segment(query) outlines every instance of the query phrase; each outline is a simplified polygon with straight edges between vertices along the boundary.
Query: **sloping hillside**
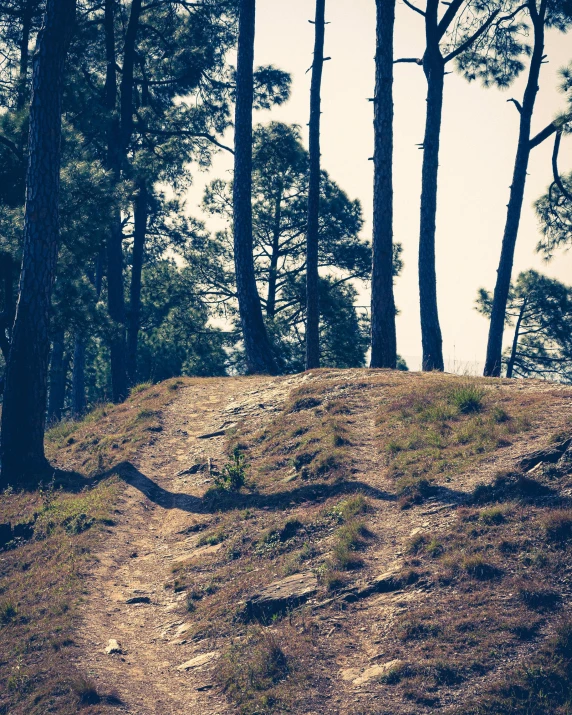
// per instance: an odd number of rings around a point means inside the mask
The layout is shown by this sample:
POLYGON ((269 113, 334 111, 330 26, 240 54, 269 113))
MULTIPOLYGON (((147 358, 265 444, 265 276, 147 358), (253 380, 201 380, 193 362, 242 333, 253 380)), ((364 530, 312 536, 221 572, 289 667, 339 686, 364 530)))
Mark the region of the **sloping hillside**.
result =
POLYGON ((2 639, 0 713, 75 712, 79 704, 85 713, 384 713, 568 713, 572 705, 572 623, 570 610, 572 523, 569 441, 572 428, 572 389, 549 384, 360 370, 323 370, 286 378, 185 379, 139 389, 124 406, 102 408, 83 422, 58 426, 49 436, 51 459, 70 474, 36 494, 4 494, 0 521, 29 525, 0 552, 2 579, 0 635, 2 639))

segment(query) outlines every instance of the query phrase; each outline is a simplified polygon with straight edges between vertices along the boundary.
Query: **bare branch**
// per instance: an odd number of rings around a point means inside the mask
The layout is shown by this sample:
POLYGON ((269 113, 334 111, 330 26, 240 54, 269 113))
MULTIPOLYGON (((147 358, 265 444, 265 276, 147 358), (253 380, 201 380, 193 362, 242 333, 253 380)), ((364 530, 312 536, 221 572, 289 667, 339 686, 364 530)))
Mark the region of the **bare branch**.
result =
POLYGON ((507 103, 513 103, 520 114, 522 113, 522 106, 519 101, 513 98, 507 100, 507 103))
POLYGON ((572 195, 565 186, 558 171, 558 157, 561 140, 561 130, 557 130, 552 157, 552 165, 554 181, 564 197, 569 201, 572 202, 572 195))
POLYGON ((394 64, 401 63, 413 63, 422 66, 423 62, 423 60, 419 58, 399 58, 401 59, 394 60, 394 64))
POLYGON ((485 33, 499 13, 499 9, 496 9, 476 32, 466 40, 461 45, 443 59, 445 64, 456 57, 461 54, 469 48, 481 35, 485 33))
POLYGON ((426 13, 420 9, 416 7, 413 3, 409 2, 409 0, 403 0, 403 3, 412 10, 424 17, 425 17, 426 13))

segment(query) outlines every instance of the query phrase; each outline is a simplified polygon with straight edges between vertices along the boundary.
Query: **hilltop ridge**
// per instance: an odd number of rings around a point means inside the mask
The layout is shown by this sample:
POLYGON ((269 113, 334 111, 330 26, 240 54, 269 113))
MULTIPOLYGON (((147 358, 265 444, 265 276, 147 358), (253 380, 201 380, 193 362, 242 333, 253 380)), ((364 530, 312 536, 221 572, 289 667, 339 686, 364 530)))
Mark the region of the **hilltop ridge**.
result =
MULTIPOLYGON (((0 703, 11 713, 72 712, 79 702, 86 712, 167 713, 386 713, 565 713, 571 701, 572 628, 569 620, 572 519, 568 451, 572 417, 571 388, 548 383, 468 378, 433 373, 415 374, 377 370, 318 370, 290 377, 185 378, 138 388, 123 406, 104 406, 80 423, 61 423, 48 437, 50 457, 58 467, 85 475, 87 487, 78 494, 54 489, 26 512, 35 533, 1 555, 14 615, 4 615, 2 628, 28 679, 25 686, 14 677, 14 657, 5 660, 0 672, 13 683, 0 703), (67 607, 60 626, 62 642, 46 656, 40 647, 32 656, 21 644, 30 641, 35 619, 24 587, 35 567, 21 571, 34 550, 48 566, 57 546, 75 554, 73 584, 66 575, 67 607), (245 483, 238 493, 222 488, 230 475, 245 483), (56 673, 61 657, 71 664, 69 672, 56 673)), ((4 521, 16 512, 21 495, 6 496, 4 521)), ((62 588, 56 576, 44 591, 62 588)))

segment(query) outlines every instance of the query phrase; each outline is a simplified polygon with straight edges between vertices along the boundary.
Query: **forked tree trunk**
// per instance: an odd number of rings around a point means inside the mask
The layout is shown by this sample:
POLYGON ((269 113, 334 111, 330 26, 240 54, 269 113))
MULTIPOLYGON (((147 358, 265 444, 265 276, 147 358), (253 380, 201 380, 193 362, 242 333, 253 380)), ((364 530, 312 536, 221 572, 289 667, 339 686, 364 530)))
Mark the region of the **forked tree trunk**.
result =
POLYGON ((49 331, 51 295, 57 260, 59 236, 59 196, 61 141, 61 111, 64 65, 75 22, 75 0, 47 0, 44 22, 38 37, 33 63, 25 211, 23 256, 17 308, 6 375, 2 417, 1 448, 2 472, 0 486, 20 484, 46 474, 48 466, 44 453, 44 434, 46 414, 48 366, 50 347, 49 331))
POLYGON ((233 197, 234 239, 234 254, 238 303, 245 349, 247 368, 250 373, 260 373, 277 374, 277 368, 263 318, 255 277, 253 256, 252 199, 252 118, 254 91, 253 80, 255 24, 255 0, 240 0, 238 52, 236 83, 235 137, 233 197))
POLYGON ((318 368, 320 363, 319 326, 319 274, 318 269, 320 190, 321 167, 320 162, 320 128, 321 106, 321 86, 324 58, 325 14, 325 0, 316 0, 315 29, 315 40, 312 69, 310 102, 309 143, 309 175, 308 212, 306 249, 306 369, 318 368))
POLYGON ((518 345, 520 334, 520 330, 523 318, 525 313, 528 300, 529 299, 525 298, 521 307, 516 323, 511 352, 511 354, 507 366, 506 378, 512 378, 518 350, 518 345))
POLYGON ((422 186, 420 224, 419 263, 419 287, 423 358, 422 369, 428 371, 444 369, 441 332, 438 313, 437 296, 435 246, 440 136, 441 127, 445 68, 439 45, 438 22, 438 0, 428 0, 426 14, 426 33, 427 47, 423 61, 423 67, 428 86, 425 131, 423 146, 422 186))
POLYGON ((142 272, 148 217, 148 191, 142 182, 136 197, 134 208, 134 236, 130 293, 130 302, 128 320, 127 349, 127 369, 130 386, 136 385, 137 376, 137 358, 138 336, 140 325, 142 272))
POLYGON ((503 333, 515 251, 523 202, 531 146, 530 142, 531 122, 538 89, 539 78, 544 50, 546 1, 542 0, 539 13, 536 12, 534 3, 529 4, 534 30, 534 47, 529 70, 529 74, 520 113, 519 136, 501 251, 492 307, 484 372, 485 376, 499 377, 501 373, 503 333))
POLYGON ((395 305, 393 286, 393 172, 392 168, 393 154, 393 46, 395 14, 395 0, 376 0, 377 11, 376 34, 376 69, 374 107, 374 196, 373 219, 371 320, 372 339, 371 350, 371 368, 395 368, 397 360, 395 305))

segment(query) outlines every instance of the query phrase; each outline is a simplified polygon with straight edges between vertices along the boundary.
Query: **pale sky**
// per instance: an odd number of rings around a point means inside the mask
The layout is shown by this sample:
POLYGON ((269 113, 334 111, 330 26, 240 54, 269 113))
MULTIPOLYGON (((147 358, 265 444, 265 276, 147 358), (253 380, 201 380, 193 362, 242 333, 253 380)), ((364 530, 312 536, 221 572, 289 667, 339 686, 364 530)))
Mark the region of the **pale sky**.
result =
MULTIPOLYGON (((437 222, 437 271, 439 308, 447 369, 479 369, 485 354, 488 322, 473 309, 478 287, 494 288, 517 140, 518 114, 509 97, 522 99, 524 76, 508 90, 484 89, 477 83, 469 84, 455 73, 446 76, 439 182, 439 204, 437 222)), ((333 57, 325 65, 322 89, 322 165, 351 198, 361 199, 365 221, 364 236, 371 238, 373 162, 367 160, 373 153, 373 108, 367 98, 373 96, 375 39, 375 0, 327 0, 326 56, 333 57)), ((398 349, 413 370, 419 368, 421 352, 417 275, 420 182, 422 153, 416 146, 423 140, 426 84, 421 66, 403 64, 395 66, 395 152, 394 156, 395 240, 403 243, 405 268, 396 283, 396 299, 400 312, 397 323, 398 349)), ((310 73, 305 74, 312 61, 314 0, 258 0, 255 62, 259 65, 273 64, 293 74, 292 98, 285 106, 255 115, 256 122, 275 120, 300 124, 307 142, 310 73)), ((561 252, 547 265, 534 250, 540 234, 532 203, 544 192, 551 179, 552 140, 533 150, 513 274, 532 267, 572 284, 572 256, 561 252)), ((556 91, 558 69, 572 59, 571 37, 550 31, 547 40, 547 63, 543 67, 533 126, 534 134, 565 108, 563 96, 556 91)), ((422 56, 424 40, 423 19, 397 0, 395 56, 422 56)), ((197 176, 189 195, 189 210, 196 215, 205 182, 228 174, 233 158, 225 152, 217 156, 210 174, 197 176)), ((572 170, 572 138, 564 140, 560 156, 560 171, 572 170)), ((370 303, 366 291, 359 298, 360 305, 370 303)))

